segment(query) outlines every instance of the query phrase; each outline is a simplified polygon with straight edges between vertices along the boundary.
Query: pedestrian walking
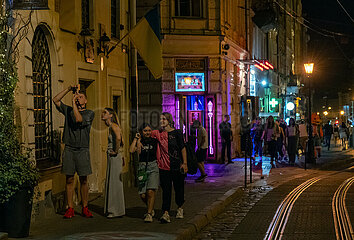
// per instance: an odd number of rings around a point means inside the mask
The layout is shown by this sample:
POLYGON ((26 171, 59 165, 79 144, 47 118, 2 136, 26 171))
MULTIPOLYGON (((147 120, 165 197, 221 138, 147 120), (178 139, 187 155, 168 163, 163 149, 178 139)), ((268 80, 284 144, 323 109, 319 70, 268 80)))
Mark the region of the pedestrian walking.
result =
POLYGON ((286 129, 287 149, 289 158, 289 163, 290 165, 294 165, 297 151, 298 141, 298 140, 300 133, 298 125, 296 124, 294 118, 290 118, 289 122, 289 126, 286 129))
POLYGON ((185 201, 184 198, 184 181, 187 171, 188 173, 187 160, 187 155, 182 131, 174 129, 174 124, 172 116, 170 113, 164 112, 160 117, 160 122, 161 130, 152 130, 152 136, 158 140, 158 164, 160 176, 160 183, 162 190, 163 199, 162 206, 163 215, 160 219, 161 223, 170 223, 170 217, 169 213, 171 205, 172 189, 172 184, 175 192, 175 200, 178 207, 176 217, 178 219, 184 218, 183 205, 185 201))
POLYGON ((262 141, 263 139, 265 140, 268 147, 268 152, 270 155, 271 159, 271 163, 273 164, 276 157, 276 151, 277 151, 276 147, 277 135, 279 136, 280 132, 279 126, 275 123, 273 116, 269 116, 267 119, 266 125, 262 135, 262 141))
POLYGON ((337 143, 339 139, 339 128, 338 124, 335 124, 334 127, 333 131, 334 133, 333 132, 334 140, 335 148, 337 145, 337 143))
POLYGON ((320 158, 321 156, 321 140, 323 137, 323 131, 319 124, 315 123, 312 123, 313 135, 314 151, 315 158, 320 158))
POLYGON ((88 188, 87 176, 92 173, 89 148, 89 139, 92 122, 94 118, 94 112, 90 110, 86 109, 87 99, 85 92, 80 91, 80 85, 74 86, 75 87, 70 86, 59 93, 52 99, 59 112, 63 114, 65 118, 63 137, 63 141, 65 145, 64 151, 62 157, 62 171, 66 176, 66 195, 68 203, 68 207, 63 218, 70 218, 74 217, 73 201, 74 187, 74 176, 77 172, 80 182, 80 191, 82 203, 82 216, 89 218, 91 218, 92 214, 88 208, 88 188), (65 105, 61 100, 69 92, 73 92, 72 106, 65 105))
POLYGON ((262 143, 263 126, 262 126, 260 117, 257 117, 256 120, 251 129, 251 135, 253 146, 252 157, 254 160, 257 155, 262 159, 263 152, 262 143))
POLYGON ((281 123, 280 120, 278 120, 274 122, 279 130, 279 132, 275 134, 277 139, 276 142, 276 150, 278 157, 277 155, 278 160, 282 161, 284 159, 285 155, 285 149, 282 148, 286 145, 284 144, 285 140, 285 135, 284 128, 285 130, 287 126, 286 126, 285 120, 284 123, 281 123))
POLYGON ((105 108, 102 113, 101 118, 109 129, 107 153, 107 166, 106 175, 105 194, 104 213, 107 218, 111 218, 120 217, 125 215, 125 204, 124 197, 123 184, 121 175, 122 169, 125 163, 122 155, 123 151, 123 139, 122 130, 120 126, 116 112, 111 108, 105 108))
POLYGON ((197 182, 203 182, 207 176, 205 172, 204 163, 206 159, 207 155, 208 143, 208 138, 207 133, 205 129, 201 124, 199 120, 195 120, 193 123, 193 127, 197 130, 197 149, 196 153, 197 159, 198 168, 201 174, 202 175, 195 180, 197 182))
POLYGON ((340 136, 342 150, 346 150, 346 143, 348 136, 347 134, 348 130, 346 125, 343 121, 339 128, 339 138, 340 136))
POLYGON ((145 222, 153 222, 153 218, 155 214, 154 207, 156 192, 158 190, 159 182, 159 169, 157 163, 157 149, 158 143, 157 139, 151 137, 152 128, 149 124, 144 123, 140 126, 138 134, 136 133, 135 137, 130 147, 130 153, 138 152, 139 156, 138 179, 138 191, 142 201, 146 204, 147 208, 147 212, 144 219, 145 222))
POLYGON ((299 146, 301 150, 301 153, 303 156, 306 151, 306 145, 308 138, 307 126, 306 125, 304 120, 301 120, 300 124, 299 125, 299 133, 300 131, 299 138, 299 146))
POLYGON ((328 121, 323 128, 324 132, 325 146, 326 146, 329 151, 330 149, 330 143, 333 132, 333 127, 330 123, 330 121, 328 121))
POLYGON ((225 162, 225 149, 227 152, 228 162, 226 163, 230 164, 234 163, 232 162, 231 153, 231 143, 233 140, 233 138, 231 128, 231 124, 229 123, 230 119, 230 116, 228 115, 224 115, 224 121, 222 121, 219 125, 220 134, 222 142, 222 148, 221 159, 224 164, 225 162))

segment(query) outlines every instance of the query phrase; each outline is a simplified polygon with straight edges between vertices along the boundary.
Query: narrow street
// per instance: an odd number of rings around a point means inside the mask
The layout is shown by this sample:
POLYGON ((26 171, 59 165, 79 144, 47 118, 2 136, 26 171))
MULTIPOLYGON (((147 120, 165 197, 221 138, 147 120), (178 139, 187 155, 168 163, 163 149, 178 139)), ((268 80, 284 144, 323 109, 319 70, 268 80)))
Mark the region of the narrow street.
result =
POLYGON ((352 224, 349 219, 354 219, 353 203, 354 197, 354 189, 352 185, 354 173, 354 168, 348 164, 342 164, 341 170, 337 170, 341 161, 343 157, 340 151, 336 155, 338 164, 333 164, 329 167, 336 170, 326 169, 304 176, 288 180, 279 180, 279 183, 260 186, 255 186, 246 191, 241 201, 235 201, 194 239, 288 239, 353 239, 352 224))

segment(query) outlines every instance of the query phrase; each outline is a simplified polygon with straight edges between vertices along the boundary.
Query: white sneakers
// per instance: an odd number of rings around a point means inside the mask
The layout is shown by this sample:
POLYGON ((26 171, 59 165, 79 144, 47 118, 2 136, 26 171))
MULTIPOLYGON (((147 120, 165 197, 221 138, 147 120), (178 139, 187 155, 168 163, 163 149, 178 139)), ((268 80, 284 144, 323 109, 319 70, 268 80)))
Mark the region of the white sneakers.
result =
POLYGON ((165 212, 160 219, 161 223, 170 223, 171 221, 170 222, 170 217, 168 212, 165 212))
POLYGON ((176 219, 183 219, 184 217, 183 213, 183 209, 182 208, 178 208, 177 210, 176 219))
POLYGON ((155 216, 155 212, 156 211, 152 210, 151 214, 147 213, 144 215, 144 222, 149 223, 153 222, 153 217, 155 216))
POLYGON ((144 219, 144 222, 149 223, 153 222, 153 216, 151 214, 147 213, 144 219))
MULTIPOLYGON (((160 219, 161 223, 169 223, 171 222, 169 213, 167 212, 165 212, 160 219)), ((184 217, 183 209, 182 208, 178 208, 177 210, 176 219, 183 219, 184 217)))

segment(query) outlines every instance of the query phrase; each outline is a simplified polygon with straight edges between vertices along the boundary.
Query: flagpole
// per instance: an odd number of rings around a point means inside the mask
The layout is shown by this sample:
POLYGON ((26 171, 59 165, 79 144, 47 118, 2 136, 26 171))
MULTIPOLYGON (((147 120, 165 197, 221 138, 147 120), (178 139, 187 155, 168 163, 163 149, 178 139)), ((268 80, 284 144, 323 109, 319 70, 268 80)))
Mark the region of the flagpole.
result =
POLYGON ((113 47, 111 47, 107 53, 106 57, 108 58, 109 55, 118 45, 120 43, 129 35, 130 31, 124 35, 113 47))
POLYGON ((141 18, 138 22, 138 23, 135 24, 132 29, 121 38, 113 47, 108 50, 106 57, 108 58, 109 54, 118 46, 118 44, 122 42, 130 33, 140 22, 145 17, 141 18))

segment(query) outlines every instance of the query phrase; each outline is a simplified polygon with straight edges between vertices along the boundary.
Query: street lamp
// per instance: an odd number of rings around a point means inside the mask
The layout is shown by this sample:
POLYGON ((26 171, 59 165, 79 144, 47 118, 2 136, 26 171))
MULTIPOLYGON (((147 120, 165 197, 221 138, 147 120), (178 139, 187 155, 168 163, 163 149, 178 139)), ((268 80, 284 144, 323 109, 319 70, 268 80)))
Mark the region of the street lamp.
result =
POLYGON ((307 153, 305 157, 305 168, 306 170, 306 166, 307 162, 313 163, 313 152, 314 148, 313 143, 313 136, 312 131, 313 133, 311 117, 312 108, 311 110, 312 100, 312 95, 311 86, 310 75, 313 73, 314 63, 305 63, 304 65, 305 71, 307 75, 308 81, 309 92, 308 111, 308 132, 309 136, 308 141, 308 149, 307 153))
POLYGON ((344 115, 345 112, 342 110, 340 112, 341 115, 344 115))

